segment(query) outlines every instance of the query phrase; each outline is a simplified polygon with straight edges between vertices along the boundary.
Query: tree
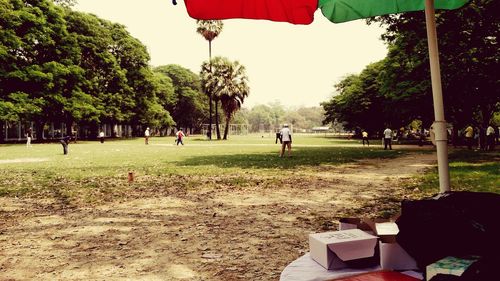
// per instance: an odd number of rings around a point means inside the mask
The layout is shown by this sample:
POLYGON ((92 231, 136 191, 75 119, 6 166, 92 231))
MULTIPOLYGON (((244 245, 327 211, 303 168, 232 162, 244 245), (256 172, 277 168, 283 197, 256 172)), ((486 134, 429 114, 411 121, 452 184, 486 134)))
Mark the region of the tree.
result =
POLYGON ((95 120, 87 118, 85 121, 92 124, 95 130, 99 122, 110 123, 127 123, 133 125, 136 134, 142 133, 138 126, 148 126, 160 128, 174 125, 173 119, 160 101, 158 95, 164 95, 161 82, 148 65, 150 59, 145 46, 138 40, 130 35, 123 25, 113 23, 88 14, 67 10, 66 18, 70 34, 78 43, 82 55, 78 57, 78 64, 85 69, 84 76, 85 82, 84 91, 95 98, 96 107, 100 110, 99 118, 95 120))
POLYGON ((210 62, 204 62, 200 76, 202 81, 202 88, 212 93, 220 101, 225 114, 226 124, 223 140, 227 139, 228 132, 231 119, 235 112, 240 109, 245 99, 249 93, 248 78, 246 74, 245 67, 237 61, 233 62, 230 61, 226 58, 220 57, 216 57, 210 62), (209 63, 212 67, 212 71, 207 71, 209 63))
POLYGON ((383 66, 383 61, 371 64, 364 69, 361 74, 357 75, 353 74, 346 77, 341 81, 335 85, 338 95, 334 96, 330 101, 322 103, 325 113, 325 117, 324 124, 338 122, 344 123, 345 128, 353 130, 357 128, 363 128, 369 132, 373 133, 379 130, 387 123, 397 127, 401 121, 398 116, 391 114, 388 104, 388 98, 383 95, 380 90, 379 74, 383 66))
MULTIPOLYGON (((2 0, 0 3, 2 16, 0 22, 1 41, 0 48, 0 99, 7 105, 12 104, 16 109, 17 120, 27 120, 36 121, 40 129, 46 121, 66 120, 69 124, 67 134, 71 133, 71 125, 72 121, 87 115, 94 115, 96 111, 91 103, 87 104, 83 101, 89 101, 89 97, 82 90, 82 68, 76 63, 76 59, 81 55, 76 41, 69 35, 64 17, 65 10, 52 4, 52 1, 22 1, 16 0, 8 1, 2 0)), ((37 130, 38 138, 42 137, 42 130, 37 130)), ((12 120, 14 114, 9 114, 8 119, 12 120)))
POLYGON ((259 132, 263 129, 267 127, 270 127, 275 122, 274 115, 272 111, 270 106, 266 105, 257 105, 252 108, 252 109, 249 114, 249 122, 251 129, 251 131, 255 132, 259 132))
MULTIPOLYGON (((361 127, 367 129, 378 127, 384 122, 398 127, 406 125, 416 119, 421 120, 423 127, 429 127, 434 119, 424 12, 415 12, 377 17, 368 22, 379 22, 388 28, 382 38, 389 44, 389 52, 386 58, 380 62, 367 66, 361 74, 347 77, 336 86, 339 95, 322 104, 326 111, 325 122, 342 121, 350 129, 361 127), (362 118, 363 115, 371 118, 362 118)), ((500 9, 499 1, 485 0, 472 0, 470 4, 463 8, 455 11, 437 11, 437 21, 444 99, 448 121, 453 123, 455 128, 459 128, 474 120, 479 125, 486 126, 500 106, 499 80, 496 74, 500 57, 498 46, 498 37, 500 30, 500 20, 494 11, 500 9)))
MULTIPOLYGON (((0 120, 15 121, 34 121, 37 125, 37 138, 42 138, 42 128, 46 122, 66 123, 67 134, 72 134, 73 124, 92 125, 97 131, 97 126, 100 122, 139 125, 153 124, 165 126, 172 125, 173 121, 168 112, 162 105, 157 95, 167 96, 165 88, 149 68, 149 56, 145 46, 127 32, 124 26, 101 19, 93 15, 77 12, 57 6, 50 0, 0 0, 0 120)), ((75 1, 55 1, 59 3, 70 3, 75 1)))
MULTIPOLYGON (((448 121, 452 122, 457 127, 461 127, 475 119, 476 123, 485 126, 493 116, 493 112, 497 111, 500 103, 499 82, 497 71, 500 54, 498 47, 498 38, 500 30, 500 19, 495 11, 500 10, 500 2, 491 0, 472 0, 467 6, 455 11, 437 11, 437 26, 443 85, 444 99, 448 121)), ((395 67, 388 71, 388 77, 393 77, 392 81, 385 81, 393 88, 399 88, 400 92, 407 90, 422 100, 425 96, 427 100, 425 108, 420 107, 422 112, 426 111, 431 103, 426 36, 424 15, 420 12, 378 17, 373 21, 379 22, 387 27, 387 31, 382 38, 389 43, 391 47, 390 57, 393 62, 399 61, 403 63, 404 67, 400 68, 395 67)))
POLYGON ((76 5, 78 1, 76 0, 54 0, 54 4, 55 3, 64 7, 72 7, 76 5))
MULTIPOLYGON (((208 41, 209 45, 209 62, 212 61, 211 50, 211 42, 222 32, 223 26, 222 21, 216 20, 198 20, 197 23, 198 24, 197 31, 200 34, 208 41)), ((209 139, 211 139, 212 119, 212 105, 213 93, 205 92, 205 93, 209 98, 209 127, 208 131, 209 135, 209 139)), ((217 135, 218 139, 220 139, 220 135, 218 123, 218 115, 216 112, 216 121, 217 135)), ((209 65, 209 71, 211 71, 211 65, 209 65)), ((216 110, 217 112, 217 102, 216 104, 216 110)))
POLYGON ((200 78, 190 70, 178 65, 168 65, 164 66, 155 67, 154 71, 169 78, 172 82, 174 92, 174 96, 170 99, 173 101, 175 100, 175 104, 168 104, 167 110, 170 112, 176 124, 177 128, 200 128, 206 118, 206 101, 208 97, 203 94, 200 90, 200 78))

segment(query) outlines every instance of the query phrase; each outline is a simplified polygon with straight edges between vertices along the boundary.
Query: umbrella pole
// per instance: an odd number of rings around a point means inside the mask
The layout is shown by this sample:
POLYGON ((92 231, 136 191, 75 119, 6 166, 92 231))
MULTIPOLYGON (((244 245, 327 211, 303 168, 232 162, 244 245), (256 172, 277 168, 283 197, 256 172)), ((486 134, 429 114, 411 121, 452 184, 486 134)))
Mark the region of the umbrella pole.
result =
POLYGON ((428 42, 430 65, 433 97, 435 120, 433 126, 435 133, 435 139, 437 150, 437 155, 439 178, 440 193, 450 191, 447 137, 446 124, 444 113, 444 108, 442 92, 441 77, 439 61, 439 56, 435 18, 434 0, 425 0, 425 5, 426 25, 428 42))

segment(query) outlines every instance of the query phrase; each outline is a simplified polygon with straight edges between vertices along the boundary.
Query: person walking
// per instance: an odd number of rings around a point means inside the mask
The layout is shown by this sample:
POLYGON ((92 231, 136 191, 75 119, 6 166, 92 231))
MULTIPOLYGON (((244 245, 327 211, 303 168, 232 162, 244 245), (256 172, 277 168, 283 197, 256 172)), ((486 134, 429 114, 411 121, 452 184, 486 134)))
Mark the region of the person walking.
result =
POLYGON ((363 129, 362 134, 362 138, 363 146, 365 146, 365 140, 367 144, 368 147, 369 145, 368 134, 365 129, 364 131, 363 129))
POLYGON ((384 150, 387 150, 387 147, 389 147, 389 150, 392 150, 392 139, 393 133, 391 129, 390 128, 386 128, 383 133, 384 137, 384 150))
POLYGON ((182 128, 180 129, 179 130, 176 135, 177 137, 176 142, 178 146, 180 142, 181 145, 185 145, 183 143, 183 139, 185 136, 182 130, 182 128))
POLYGON ((104 143, 104 139, 105 135, 103 131, 101 130, 99 134, 100 143, 104 143))
POLYGON ((487 150, 494 150, 496 138, 495 133, 495 131, 492 125, 489 125, 487 128, 486 132, 487 146, 487 150))
POLYGON ((27 138, 26 147, 28 148, 32 147, 31 143, 32 139, 32 130, 33 129, 29 128, 26 133, 26 140, 27 138))
POLYGON ((150 129, 148 126, 144 133, 145 143, 147 145, 149 144, 150 130, 150 129))
POLYGON ((464 130, 466 142, 468 149, 472 149, 473 140, 474 134, 474 130, 472 126, 470 124, 467 128, 466 126, 465 132, 464 130))
POLYGON ((280 155, 280 157, 283 157, 284 156, 285 148, 288 148, 288 157, 292 156, 291 155, 291 151, 292 137, 291 132, 289 128, 288 124, 284 124, 282 130, 281 128, 280 133, 282 144, 280 155))

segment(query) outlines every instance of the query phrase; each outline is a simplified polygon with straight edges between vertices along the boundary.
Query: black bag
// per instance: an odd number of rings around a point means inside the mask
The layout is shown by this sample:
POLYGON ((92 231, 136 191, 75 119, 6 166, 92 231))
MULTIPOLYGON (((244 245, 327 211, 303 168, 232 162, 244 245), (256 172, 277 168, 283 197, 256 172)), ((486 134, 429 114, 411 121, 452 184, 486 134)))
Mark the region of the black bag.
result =
POLYGON ((397 242, 416 260, 420 269, 425 270, 425 266, 447 256, 467 256, 474 255, 487 258, 500 254, 500 221, 499 217, 500 211, 500 195, 492 193, 466 192, 452 192, 440 194, 430 198, 416 201, 403 201, 401 215, 396 222, 400 230, 396 238, 397 242))

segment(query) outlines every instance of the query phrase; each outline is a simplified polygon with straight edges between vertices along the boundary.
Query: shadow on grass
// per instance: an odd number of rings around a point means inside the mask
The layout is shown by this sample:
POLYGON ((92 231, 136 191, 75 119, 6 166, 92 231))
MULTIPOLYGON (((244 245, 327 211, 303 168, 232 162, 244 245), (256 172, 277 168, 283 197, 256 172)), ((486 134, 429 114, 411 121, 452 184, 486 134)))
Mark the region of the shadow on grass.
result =
POLYGON ((378 149, 346 148, 334 147, 302 147, 293 149, 291 157, 286 157, 280 158, 278 152, 272 153, 239 154, 223 155, 200 156, 188 158, 177 164, 184 166, 202 166, 213 165, 222 168, 243 168, 266 169, 278 168, 281 169, 292 169, 297 167, 327 165, 337 165, 357 161, 355 160, 370 158, 393 158, 401 155, 405 152, 399 151, 386 151, 378 149))

